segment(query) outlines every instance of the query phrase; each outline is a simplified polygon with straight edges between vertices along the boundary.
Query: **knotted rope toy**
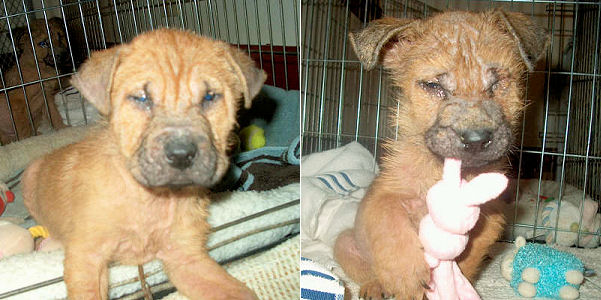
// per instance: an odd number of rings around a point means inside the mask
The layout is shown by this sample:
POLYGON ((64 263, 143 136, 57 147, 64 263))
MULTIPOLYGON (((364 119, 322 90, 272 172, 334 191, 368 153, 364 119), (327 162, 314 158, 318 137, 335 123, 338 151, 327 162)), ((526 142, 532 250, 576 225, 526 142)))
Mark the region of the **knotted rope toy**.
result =
POLYGON ((501 173, 487 173, 481 174, 469 181, 461 180, 461 160, 446 158, 444 164, 442 180, 435 184, 428 192, 426 201, 429 213, 420 221, 419 236, 425 251, 425 259, 431 269, 430 289, 425 293, 430 300, 480 299, 478 294, 459 268, 455 260, 465 249, 469 238, 468 233, 475 225, 480 215, 479 205, 483 204, 499 196, 507 188, 508 179, 501 173))

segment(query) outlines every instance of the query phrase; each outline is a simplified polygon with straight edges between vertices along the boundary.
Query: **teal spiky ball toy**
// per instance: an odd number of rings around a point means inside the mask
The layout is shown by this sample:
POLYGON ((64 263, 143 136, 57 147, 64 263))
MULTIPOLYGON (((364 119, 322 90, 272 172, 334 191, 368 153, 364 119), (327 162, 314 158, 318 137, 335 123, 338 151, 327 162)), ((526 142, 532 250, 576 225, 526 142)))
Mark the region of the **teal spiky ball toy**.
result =
POLYGON ((518 237, 515 242, 516 248, 504 258, 501 267, 501 272, 504 278, 510 281, 510 285, 520 296, 529 298, 536 297, 543 297, 555 299, 577 299, 579 296, 579 289, 584 277, 584 266, 581 260, 569 253, 563 252, 545 245, 537 244, 527 243, 523 237, 518 237))

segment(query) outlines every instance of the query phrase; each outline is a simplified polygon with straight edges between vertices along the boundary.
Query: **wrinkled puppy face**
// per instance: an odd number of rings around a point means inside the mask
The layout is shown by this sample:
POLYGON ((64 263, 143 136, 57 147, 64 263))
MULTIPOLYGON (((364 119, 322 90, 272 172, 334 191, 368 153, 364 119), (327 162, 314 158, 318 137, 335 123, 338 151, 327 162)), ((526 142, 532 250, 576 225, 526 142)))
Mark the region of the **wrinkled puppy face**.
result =
POLYGON ((108 63, 103 71, 110 75, 100 80, 109 87, 103 100, 91 100, 103 114, 108 115, 110 129, 114 134, 129 171, 138 182, 149 187, 174 187, 192 185, 208 187, 216 183, 226 171, 228 165, 227 148, 227 137, 236 124, 236 113, 239 107, 239 98, 245 98, 246 104, 250 106, 250 99, 256 95, 265 78, 264 73, 255 68, 251 60, 223 43, 200 37, 188 32, 168 30, 160 30, 139 36, 129 44, 101 52, 98 56, 94 56, 86 63, 73 81, 88 100, 95 95, 86 95, 85 90, 92 91, 93 87, 87 86, 86 76, 92 76, 95 68, 104 68, 97 63, 108 63))
POLYGON ((461 158, 464 167, 479 167, 496 161, 505 156, 512 144, 520 113, 524 106, 522 99, 523 76, 545 49, 547 41, 547 35, 544 29, 534 25, 525 15, 493 11, 484 13, 455 12, 442 14, 423 20, 382 19, 375 22, 362 31, 351 35, 351 39, 359 57, 367 67, 375 65, 381 53, 382 64, 390 72, 393 82, 402 90, 401 109, 395 119, 402 131, 402 139, 413 144, 422 145, 440 158, 461 158), (512 23, 520 23, 521 29, 514 29, 512 23))
POLYGON ((67 71, 70 66, 68 52, 66 35, 64 28, 63 20, 59 18, 50 18, 47 22, 43 19, 30 21, 31 40, 26 27, 22 27, 13 29, 13 33, 18 41, 17 48, 26 56, 21 59, 32 59, 33 55, 33 51, 32 44, 35 48, 35 54, 37 58, 40 69, 43 73, 45 67, 53 69, 56 67, 60 71, 67 71))

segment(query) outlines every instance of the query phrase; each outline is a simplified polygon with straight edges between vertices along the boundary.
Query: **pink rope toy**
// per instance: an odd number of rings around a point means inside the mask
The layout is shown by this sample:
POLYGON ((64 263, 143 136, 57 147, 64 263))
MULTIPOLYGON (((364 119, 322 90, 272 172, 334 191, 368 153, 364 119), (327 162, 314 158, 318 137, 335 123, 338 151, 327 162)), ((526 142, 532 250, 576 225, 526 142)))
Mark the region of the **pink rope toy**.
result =
POLYGON ((420 221, 419 234, 420 240, 425 250, 425 259, 431 269, 430 289, 426 293, 429 300, 481 299, 474 288, 461 272, 455 260, 465 249, 469 238, 467 233, 475 226, 480 214, 480 205, 497 197, 505 190, 508 180, 504 175, 497 173, 487 173, 479 175, 468 182, 461 179, 461 160, 445 159, 442 179, 428 191, 427 202, 429 213, 420 221))

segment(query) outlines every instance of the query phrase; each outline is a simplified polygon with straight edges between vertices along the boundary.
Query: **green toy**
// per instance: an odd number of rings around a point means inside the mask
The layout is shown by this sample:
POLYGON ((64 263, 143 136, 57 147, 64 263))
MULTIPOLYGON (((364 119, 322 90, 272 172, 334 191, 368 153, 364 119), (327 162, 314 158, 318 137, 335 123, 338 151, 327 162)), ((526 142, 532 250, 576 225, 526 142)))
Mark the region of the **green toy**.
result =
POLYGON ((241 142, 241 147, 242 151, 246 151, 253 150, 263 147, 266 143, 265 134, 263 128, 253 124, 251 124, 241 130, 239 134, 241 142))

